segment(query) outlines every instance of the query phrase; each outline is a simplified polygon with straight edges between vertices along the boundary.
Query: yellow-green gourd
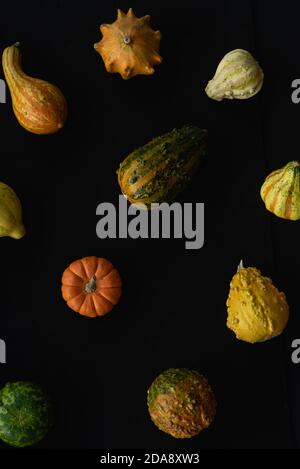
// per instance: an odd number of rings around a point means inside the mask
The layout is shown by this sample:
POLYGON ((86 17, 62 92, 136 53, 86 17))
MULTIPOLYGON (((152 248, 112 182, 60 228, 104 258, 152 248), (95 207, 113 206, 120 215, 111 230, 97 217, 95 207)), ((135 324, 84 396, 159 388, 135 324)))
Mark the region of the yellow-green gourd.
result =
POLYGON ((245 269, 241 263, 230 284, 230 290, 227 302, 228 317, 227 320, 227 327, 235 333, 237 339, 252 343, 265 341, 277 336, 281 333, 286 326, 289 316, 289 308, 284 293, 277 290, 270 278, 264 277, 258 269, 251 267, 245 269))
POLYGON ((4 237, 6 236, 11 237, 15 239, 21 239, 25 234, 25 230, 24 226, 22 222, 22 210, 20 201, 13 189, 4 183, 0 182, 0 237, 4 237))
POLYGON ((258 63, 248 51, 241 49, 236 49, 226 54, 219 64, 213 79, 209 81, 205 90, 208 96, 213 99, 219 101, 226 99, 246 99, 250 98, 259 92, 263 84, 264 75, 262 70, 258 63))

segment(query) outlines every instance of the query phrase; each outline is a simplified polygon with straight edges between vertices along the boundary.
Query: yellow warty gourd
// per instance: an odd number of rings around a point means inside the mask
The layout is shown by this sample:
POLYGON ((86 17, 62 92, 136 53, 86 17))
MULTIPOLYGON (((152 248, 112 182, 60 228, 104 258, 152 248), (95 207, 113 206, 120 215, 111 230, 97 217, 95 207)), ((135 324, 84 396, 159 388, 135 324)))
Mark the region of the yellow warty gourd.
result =
POLYGON ((22 222, 22 211, 21 204, 18 198, 13 189, 4 183, 0 182, 0 237, 8 236, 13 238, 18 239, 22 238, 25 234, 25 230, 24 226, 22 222))
POLYGON ((259 342, 268 340, 281 334, 287 323, 289 315, 289 309, 284 293, 278 291, 270 278, 264 277, 258 269, 252 267, 244 268, 241 263, 237 272, 234 276, 231 282, 229 295, 227 301, 228 316, 227 321, 227 327, 233 331, 238 339, 251 343, 259 342))

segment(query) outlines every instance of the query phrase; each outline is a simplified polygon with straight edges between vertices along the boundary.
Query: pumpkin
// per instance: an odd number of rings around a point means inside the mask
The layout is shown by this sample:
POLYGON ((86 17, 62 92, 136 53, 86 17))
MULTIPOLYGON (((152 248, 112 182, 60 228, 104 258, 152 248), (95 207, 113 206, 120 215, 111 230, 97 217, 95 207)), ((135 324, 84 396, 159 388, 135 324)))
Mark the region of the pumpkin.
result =
POLYGON ((149 414, 155 425, 162 431, 176 438, 189 438, 196 435, 211 424, 215 416, 217 404, 214 394, 206 378, 196 371, 183 368, 170 368, 159 375, 154 381, 149 388, 147 398, 149 414))
POLYGON ((194 126, 186 126, 180 129, 176 129, 168 133, 154 139, 147 144, 128 155, 121 164, 117 172, 118 176, 118 181, 122 192, 131 203, 142 203, 149 207, 154 203, 171 202, 177 195, 177 194, 187 187, 198 168, 200 162, 206 151, 207 135, 207 131, 194 126))
POLYGON ((35 134, 51 134, 56 132, 63 127, 67 116, 67 106, 66 101, 61 91, 55 86, 43 80, 31 77, 24 73, 21 66, 21 53, 18 43, 9 47, 4 50, 2 58, 3 70, 11 95, 13 110, 18 121, 26 130, 35 134))
POLYGON ((123 79, 128 79, 137 75, 150 75, 154 73, 154 66, 162 61, 159 51, 161 36, 160 31, 153 31, 150 26, 150 16, 148 15, 138 19, 134 14, 131 7, 126 15, 119 8, 117 19, 113 24, 101 24, 100 29, 103 36, 102 40, 94 45, 95 50, 101 55, 107 71, 111 73, 119 73, 123 79))
POLYGON ((272 172, 266 179, 261 188, 260 193, 267 209, 278 217, 294 221, 300 219, 300 163, 297 161, 291 161, 281 168, 272 172))
POLYGON ((95 317, 102 316, 110 312, 120 299, 122 288, 122 282, 119 274, 110 261, 103 258, 98 258, 94 256, 89 256, 73 262, 64 272, 62 276, 62 296, 72 310, 82 315, 90 317, 95 317))
POLYGON ((226 54, 218 65, 216 72, 212 80, 209 81, 205 90, 208 96, 213 99, 219 101, 226 99, 247 99, 252 97, 261 90, 263 83, 264 75, 262 69, 252 55, 248 51, 241 49, 236 49, 226 54))
POLYGON ((7 383, 0 391, 0 438, 6 443, 15 447, 24 447, 32 445, 43 439, 53 424, 53 413, 52 404, 49 398, 43 389, 38 385, 30 382, 22 381, 7 383))
POLYGON ((284 293, 277 290, 270 278, 262 276, 261 272, 256 268, 252 267, 244 268, 242 263, 241 263, 230 284, 230 290, 227 302, 228 317, 227 320, 227 327, 233 331, 238 339, 251 343, 266 341, 281 334, 287 324, 289 316, 289 308, 284 293))
POLYGON ((8 236, 13 238, 18 239, 22 238, 25 234, 25 230, 24 226, 22 222, 22 210, 20 201, 13 189, 4 183, 0 181, 0 237, 8 236))

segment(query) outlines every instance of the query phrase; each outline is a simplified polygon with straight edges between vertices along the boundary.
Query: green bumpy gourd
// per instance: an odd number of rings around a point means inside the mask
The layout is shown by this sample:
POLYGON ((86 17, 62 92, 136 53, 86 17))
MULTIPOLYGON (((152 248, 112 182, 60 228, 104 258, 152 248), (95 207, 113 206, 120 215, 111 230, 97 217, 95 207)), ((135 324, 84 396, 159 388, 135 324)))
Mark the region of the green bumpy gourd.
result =
POLYGON ((53 422, 52 413, 52 405, 47 395, 41 387, 33 383, 29 382, 19 381, 20 382, 7 383, 0 391, 0 438, 6 443, 15 447, 24 447, 32 445, 43 439, 51 427, 53 422))

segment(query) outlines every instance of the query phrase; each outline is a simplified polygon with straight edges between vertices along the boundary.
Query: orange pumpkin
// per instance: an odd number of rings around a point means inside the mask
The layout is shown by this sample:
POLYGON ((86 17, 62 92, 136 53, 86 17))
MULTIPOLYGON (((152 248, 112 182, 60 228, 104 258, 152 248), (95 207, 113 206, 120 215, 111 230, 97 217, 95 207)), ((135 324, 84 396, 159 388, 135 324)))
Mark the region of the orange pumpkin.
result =
POLYGON ((107 71, 111 73, 120 73, 123 79, 128 79, 136 75, 150 75, 154 73, 154 65, 161 63, 162 59, 159 53, 159 49, 161 37, 160 31, 155 31, 150 28, 150 16, 148 15, 138 19, 134 14, 131 7, 126 15, 119 8, 117 20, 111 24, 101 24, 100 29, 103 36, 102 40, 94 45, 95 50, 101 55, 107 71))
POLYGON ((118 302, 120 298, 122 290, 122 282, 119 274, 110 261, 103 258, 98 258, 94 256, 90 256, 74 261, 64 272, 62 276, 62 296, 70 308, 82 315, 90 317, 95 317, 102 316, 111 311, 118 302))

